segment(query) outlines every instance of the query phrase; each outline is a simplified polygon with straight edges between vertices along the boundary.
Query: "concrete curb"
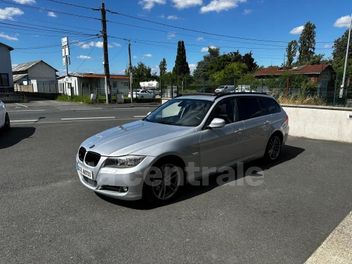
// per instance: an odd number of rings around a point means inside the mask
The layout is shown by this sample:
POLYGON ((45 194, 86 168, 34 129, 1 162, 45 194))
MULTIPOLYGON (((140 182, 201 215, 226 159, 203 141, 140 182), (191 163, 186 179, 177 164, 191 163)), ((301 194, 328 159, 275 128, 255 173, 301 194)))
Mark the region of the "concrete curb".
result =
POLYGON ((305 263, 308 264, 321 264, 328 263, 341 264, 352 263, 352 252, 351 248, 352 242, 352 212, 350 212, 348 216, 344 219, 322 244, 305 263))

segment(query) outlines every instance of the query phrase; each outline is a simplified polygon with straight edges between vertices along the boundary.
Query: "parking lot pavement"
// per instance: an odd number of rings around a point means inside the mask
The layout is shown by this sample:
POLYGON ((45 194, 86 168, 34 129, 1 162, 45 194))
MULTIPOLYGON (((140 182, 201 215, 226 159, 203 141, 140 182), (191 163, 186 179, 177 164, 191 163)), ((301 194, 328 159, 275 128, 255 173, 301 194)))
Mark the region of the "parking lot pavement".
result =
MULTIPOLYGON (((103 199, 81 185, 74 169, 75 155, 79 145, 84 139, 104 129, 118 125, 126 121, 112 120, 17 124, 9 131, 0 135, 0 234, 0 263, 232 263, 304 263, 352 209, 351 174, 352 165, 348 158, 352 156, 352 145, 296 138, 290 138, 280 161, 275 164, 266 164, 261 161, 253 162, 246 166, 259 166, 265 170, 264 183, 256 187, 247 184, 251 176, 240 178, 228 184, 218 185, 214 176, 208 186, 186 188, 178 200, 168 205, 160 207, 147 207, 142 203, 130 203, 103 199)), ((117 112, 116 116, 120 115, 127 120, 134 120, 130 116, 143 115, 147 109, 138 109, 133 112, 117 112)), ((54 114, 43 112, 49 119, 58 121, 62 116, 62 112, 54 114)), ((71 110, 67 117, 79 115, 87 116, 93 113, 79 114, 71 110)), ((15 118, 23 118, 19 113, 15 118)))
POLYGON ((124 121, 132 119, 140 119, 158 106, 151 104, 132 105, 128 104, 124 105, 89 105, 76 103, 53 101, 47 100, 49 101, 35 101, 28 103, 19 104, 15 103, 6 105, 13 125, 44 124, 51 124, 73 122, 95 121, 95 122, 107 120, 120 120, 124 121))

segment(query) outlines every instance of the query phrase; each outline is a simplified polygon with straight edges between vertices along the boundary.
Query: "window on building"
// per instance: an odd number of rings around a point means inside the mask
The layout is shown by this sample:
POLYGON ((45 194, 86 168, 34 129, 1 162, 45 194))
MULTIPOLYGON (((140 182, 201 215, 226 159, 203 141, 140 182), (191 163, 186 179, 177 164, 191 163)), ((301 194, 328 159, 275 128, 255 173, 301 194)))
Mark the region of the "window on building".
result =
POLYGON ((9 75, 6 73, 0 73, 0 87, 8 87, 9 85, 9 75))

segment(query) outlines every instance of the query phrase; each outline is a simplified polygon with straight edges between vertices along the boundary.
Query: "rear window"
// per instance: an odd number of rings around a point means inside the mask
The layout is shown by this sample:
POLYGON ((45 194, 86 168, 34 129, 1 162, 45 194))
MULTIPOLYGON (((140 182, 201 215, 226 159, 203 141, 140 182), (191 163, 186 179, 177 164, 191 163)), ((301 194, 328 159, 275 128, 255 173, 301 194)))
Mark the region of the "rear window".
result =
POLYGON ((274 99, 265 97, 260 97, 259 100, 261 104, 261 105, 264 110, 266 114, 272 114, 281 112, 281 108, 280 106, 274 99))
POLYGON ((237 100, 238 113, 239 121, 245 120, 261 116, 265 114, 260 104, 259 103, 258 98, 253 96, 247 97, 239 97, 235 100, 237 100))

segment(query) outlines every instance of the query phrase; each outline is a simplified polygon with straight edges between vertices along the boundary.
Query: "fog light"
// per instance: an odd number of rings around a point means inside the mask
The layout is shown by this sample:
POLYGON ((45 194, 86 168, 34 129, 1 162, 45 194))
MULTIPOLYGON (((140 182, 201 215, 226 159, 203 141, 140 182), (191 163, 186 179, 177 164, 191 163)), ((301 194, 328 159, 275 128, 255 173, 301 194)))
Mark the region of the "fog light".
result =
POLYGON ((124 193, 128 192, 128 187, 121 187, 121 192, 126 192, 124 193))

